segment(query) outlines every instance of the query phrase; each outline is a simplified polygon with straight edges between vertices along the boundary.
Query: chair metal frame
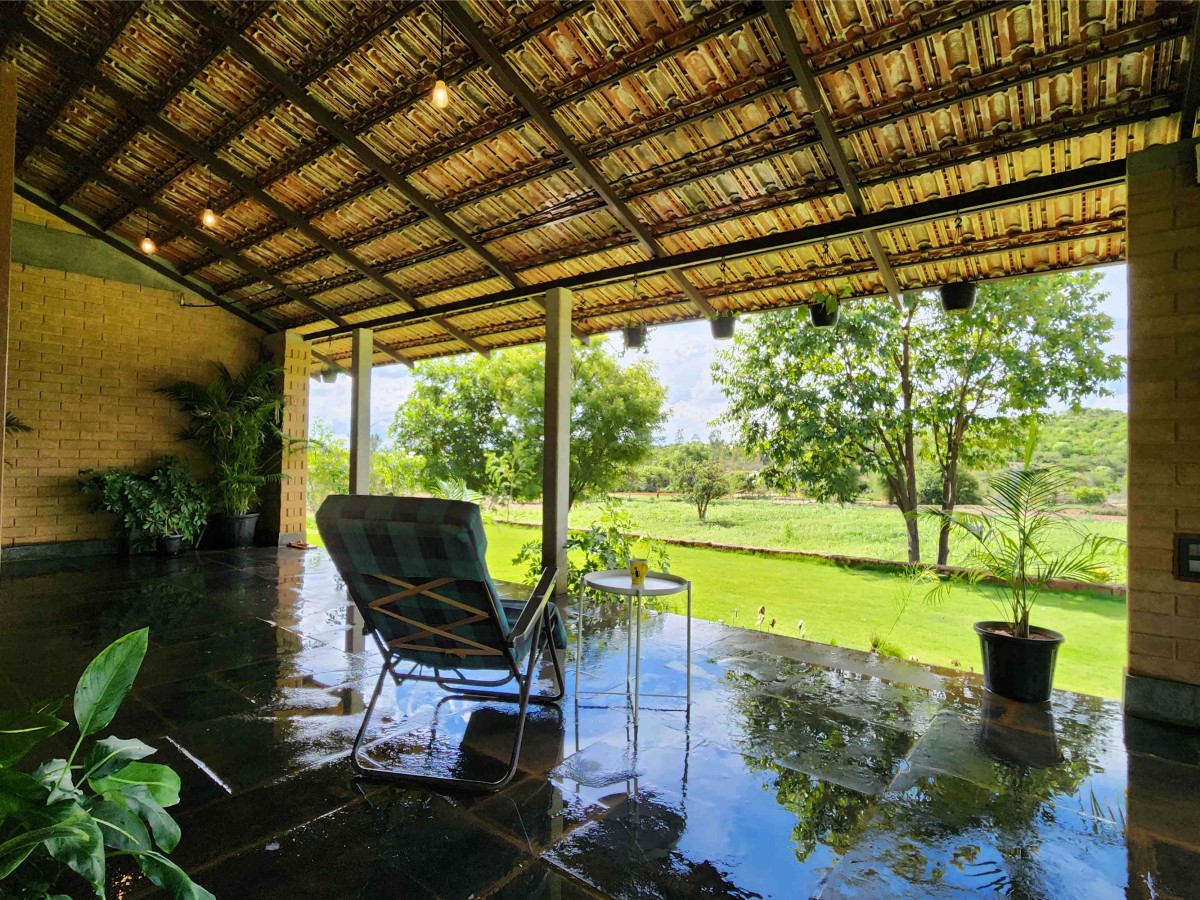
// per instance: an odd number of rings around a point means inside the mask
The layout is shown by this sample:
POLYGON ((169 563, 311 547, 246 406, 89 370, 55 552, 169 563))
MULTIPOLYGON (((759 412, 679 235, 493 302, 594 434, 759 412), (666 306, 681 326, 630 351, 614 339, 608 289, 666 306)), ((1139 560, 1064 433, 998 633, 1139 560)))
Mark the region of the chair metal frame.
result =
MULTIPOLYGON (((373 612, 393 616, 420 631, 385 643, 365 614, 364 627, 372 636, 383 657, 380 673, 352 748, 351 763, 358 776, 368 780, 393 781, 481 792, 499 791, 512 780, 517 770, 529 704, 557 705, 566 695, 561 651, 553 646, 553 625, 550 597, 558 569, 546 568, 526 603, 517 621, 507 635, 501 634, 498 622, 494 622, 503 648, 489 647, 453 633, 455 628, 496 616, 434 592, 455 579, 439 578, 417 586, 385 575, 374 576, 402 589, 397 593, 367 604, 373 612), (427 775, 404 769, 364 766, 360 760, 360 749, 385 681, 389 674, 398 689, 406 681, 433 682, 451 695, 445 699, 515 702, 519 705, 518 720, 506 773, 495 781, 427 775), (397 664, 406 661, 402 651, 443 654, 461 658, 467 656, 496 656, 508 673, 498 680, 465 676, 460 666, 432 667, 416 663, 406 673, 398 671, 397 664), (438 628, 384 609, 385 604, 417 593, 444 602, 469 614, 465 618, 438 628), (531 694, 538 657, 548 649, 556 682, 555 694, 531 694), (462 645, 448 648, 414 642, 436 634, 462 645), (519 660, 516 650, 523 641, 529 642, 525 661, 519 660), (517 692, 493 690, 516 680, 517 692), (431 667, 434 674, 424 674, 431 667)), ((503 609, 497 597, 492 598, 497 610, 503 609)))

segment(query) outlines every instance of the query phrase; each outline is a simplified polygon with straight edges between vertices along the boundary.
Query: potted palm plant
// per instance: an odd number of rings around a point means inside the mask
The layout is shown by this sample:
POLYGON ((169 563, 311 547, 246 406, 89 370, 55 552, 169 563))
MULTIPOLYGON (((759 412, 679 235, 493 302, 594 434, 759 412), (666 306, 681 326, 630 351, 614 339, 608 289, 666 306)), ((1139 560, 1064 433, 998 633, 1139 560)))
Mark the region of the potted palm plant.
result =
POLYGON ((92 510, 103 510, 118 516, 120 529, 127 535, 132 551, 147 550, 154 541, 160 554, 173 557, 180 553, 185 543, 192 544, 198 541, 206 525, 210 505, 205 489, 191 474, 183 462, 173 457, 163 457, 149 474, 143 475, 128 469, 110 469, 103 472, 85 472, 81 488, 91 498, 92 510))
POLYGON ((220 544, 229 547, 245 547, 252 543, 258 516, 259 491, 268 481, 281 477, 267 472, 267 462, 282 443, 281 419, 285 400, 278 386, 282 368, 263 356, 235 375, 223 363, 213 363, 217 376, 208 383, 181 381, 160 388, 159 392, 173 399, 190 420, 180 436, 204 448, 213 464, 213 504, 217 511, 216 530, 220 544))
POLYGON ((1101 561, 1104 550, 1123 543, 1114 537, 1085 533, 1059 510, 1058 497, 1070 490, 1071 480, 1055 467, 1033 465, 1037 428, 1033 428, 1025 447, 1023 464, 994 475, 983 512, 929 510, 921 513, 949 526, 967 539, 965 564, 969 574, 941 580, 933 589, 932 599, 942 599, 954 582, 965 582, 976 590, 983 580, 999 587, 1000 619, 977 622, 974 627, 980 639, 986 689, 1017 701, 1042 702, 1050 698, 1058 649, 1065 640, 1061 633, 1031 624, 1030 617, 1039 596, 1055 580, 1102 582, 1109 576, 1101 561))

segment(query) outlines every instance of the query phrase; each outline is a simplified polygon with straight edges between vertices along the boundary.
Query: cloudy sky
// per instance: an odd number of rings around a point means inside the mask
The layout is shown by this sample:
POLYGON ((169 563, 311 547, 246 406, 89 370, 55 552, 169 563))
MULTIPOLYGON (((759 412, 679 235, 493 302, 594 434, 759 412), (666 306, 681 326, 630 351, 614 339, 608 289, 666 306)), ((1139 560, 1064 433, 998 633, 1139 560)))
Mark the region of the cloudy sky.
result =
MULTIPOLYGON (((707 322, 700 321, 663 326, 652 330, 648 342, 648 358, 656 364, 660 378, 667 385, 670 416, 661 436, 664 441, 673 440, 680 431, 685 438, 706 437, 712 429, 710 424, 724 409, 724 397, 711 378, 711 364, 716 352, 726 345, 712 340, 707 322)), ((372 376, 372 430, 382 436, 412 387, 412 372, 400 364, 374 369, 372 376)), ((343 377, 331 385, 311 381, 310 420, 323 420, 338 435, 347 436, 349 427, 349 378, 343 377)), ((1102 289, 1108 294, 1104 307, 1116 322, 1110 352, 1125 355, 1127 345, 1126 267, 1121 265, 1103 269, 1102 289)), ((1114 396, 1097 398, 1085 405, 1127 409, 1127 391, 1124 381, 1110 385, 1114 396)), ((608 340, 609 349, 620 357, 621 340, 618 334, 608 340)), ((638 359, 639 355, 629 354, 627 361, 638 359)))

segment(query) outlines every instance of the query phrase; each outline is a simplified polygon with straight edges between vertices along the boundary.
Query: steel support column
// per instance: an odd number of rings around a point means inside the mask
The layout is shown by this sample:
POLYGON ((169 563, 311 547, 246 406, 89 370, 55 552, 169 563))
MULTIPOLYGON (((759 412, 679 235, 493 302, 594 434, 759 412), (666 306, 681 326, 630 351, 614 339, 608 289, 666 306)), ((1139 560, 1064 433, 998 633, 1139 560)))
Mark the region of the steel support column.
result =
POLYGON ((555 595, 564 596, 568 593, 567 562, 565 544, 568 536, 570 435, 571 429, 571 321, 573 293, 568 289, 554 288, 546 292, 544 433, 543 454, 543 502, 542 549, 543 567, 558 567, 559 573, 555 588, 555 595))
POLYGON ((371 474, 371 427, 370 423, 371 375, 373 356, 373 337, 370 329, 355 329, 352 334, 351 374, 352 378, 349 473, 349 493, 354 494, 369 494, 371 474))

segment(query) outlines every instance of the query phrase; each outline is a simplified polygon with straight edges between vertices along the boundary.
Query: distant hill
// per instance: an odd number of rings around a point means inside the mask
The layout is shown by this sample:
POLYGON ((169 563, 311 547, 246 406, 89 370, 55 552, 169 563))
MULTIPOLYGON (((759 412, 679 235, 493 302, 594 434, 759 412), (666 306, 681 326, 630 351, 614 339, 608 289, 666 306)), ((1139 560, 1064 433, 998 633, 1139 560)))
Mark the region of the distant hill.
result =
POLYGON ((1127 446, 1127 421, 1125 412, 1105 409, 1086 409, 1076 412, 1059 413, 1041 425, 1039 441, 1035 461, 1042 464, 1053 464, 1076 475, 1080 485, 1089 485, 1104 489, 1109 494, 1123 493, 1124 489, 1128 455, 1127 446))

